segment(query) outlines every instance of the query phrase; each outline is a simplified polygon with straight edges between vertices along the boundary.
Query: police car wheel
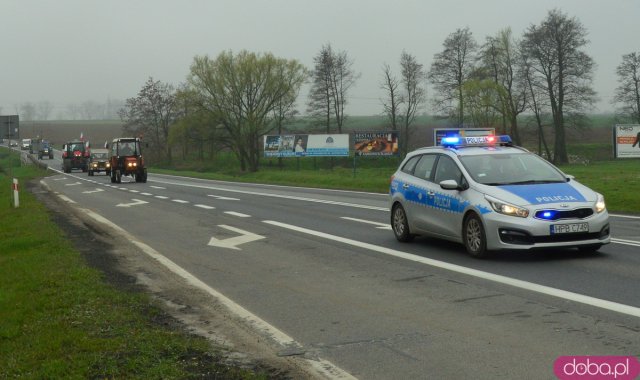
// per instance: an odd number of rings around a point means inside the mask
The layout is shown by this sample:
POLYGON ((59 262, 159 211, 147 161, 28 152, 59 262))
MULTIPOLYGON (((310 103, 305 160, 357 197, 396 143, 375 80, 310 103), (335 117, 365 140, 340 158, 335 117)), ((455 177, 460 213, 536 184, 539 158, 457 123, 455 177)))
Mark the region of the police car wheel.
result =
POLYGON ((405 210, 400 204, 394 206, 391 217, 391 222, 393 231, 395 236, 398 241, 403 242, 407 242, 411 241, 415 237, 410 232, 405 210))
POLYGON ((480 218, 475 214, 469 214, 465 219, 463 227, 463 242, 468 253, 472 256, 478 258, 483 258, 487 256, 486 241, 486 235, 480 218))

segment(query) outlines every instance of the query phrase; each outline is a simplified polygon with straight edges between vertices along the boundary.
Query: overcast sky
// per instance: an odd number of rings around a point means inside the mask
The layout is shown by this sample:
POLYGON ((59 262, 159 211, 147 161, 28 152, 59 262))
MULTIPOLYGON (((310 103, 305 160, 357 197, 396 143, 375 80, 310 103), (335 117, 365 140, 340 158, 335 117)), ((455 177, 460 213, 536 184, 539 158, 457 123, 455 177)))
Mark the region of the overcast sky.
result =
MULTIPOLYGON (((309 68, 314 57, 324 44, 330 43, 335 51, 347 51, 361 77, 349 94, 348 115, 372 115, 381 113, 380 97, 384 95, 379 87, 383 63, 389 63, 396 72, 402 49, 413 55, 428 69, 446 37, 457 29, 468 26, 479 44, 505 27, 511 27, 514 35, 519 38, 528 26, 540 23, 551 9, 558 8, 571 17, 576 17, 588 31, 586 51, 595 61, 594 86, 600 98, 596 112, 605 112, 613 109, 610 103, 616 84, 615 69, 624 54, 640 50, 640 0, 319 0, 0 0, 0 105, 2 114, 14 114, 21 103, 47 101, 55 105, 53 118, 64 112, 68 104, 79 104, 88 100, 103 103, 110 99, 124 100, 135 96, 149 77, 176 85, 185 81, 193 56, 206 55, 214 57, 224 50, 270 52, 280 57, 298 60, 309 68)), ((300 96, 306 99, 307 93, 305 89, 300 96)))

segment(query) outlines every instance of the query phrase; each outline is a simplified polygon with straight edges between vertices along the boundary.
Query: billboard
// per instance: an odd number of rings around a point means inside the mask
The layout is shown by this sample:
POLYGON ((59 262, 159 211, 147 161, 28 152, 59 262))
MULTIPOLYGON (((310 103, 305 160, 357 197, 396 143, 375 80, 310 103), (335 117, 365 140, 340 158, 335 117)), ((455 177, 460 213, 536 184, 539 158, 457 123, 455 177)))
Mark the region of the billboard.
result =
POLYGON ((392 131, 382 132, 354 132, 354 150, 356 155, 363 156, 390 156, 399 154, 398 131, 392 131))
POLYGON ((640 157, 640 125, 635 124, 633 125, 616 125, 614 128, 614 148, 615 158, 635 158, 640 157))
POLYGON ((434 131, 434 145, 440 145, 441 141, 443 137, 451 136, 470 137, 493 135, 495 134, 495 128, 435 128, 434 131))
POLYGON ((312 157, 335 156, 349 156, 349 134, 323 134, 319 135, 299 134, 288 134, 286 135, 268 135, 264 136, 264 157, 301 157, 308 156, 312 157))
POLYGON ((19 115, 8 115, 4 116, 0 116, 0 139, 9 139, 16 140, 20 139, 19 119, 19 115))

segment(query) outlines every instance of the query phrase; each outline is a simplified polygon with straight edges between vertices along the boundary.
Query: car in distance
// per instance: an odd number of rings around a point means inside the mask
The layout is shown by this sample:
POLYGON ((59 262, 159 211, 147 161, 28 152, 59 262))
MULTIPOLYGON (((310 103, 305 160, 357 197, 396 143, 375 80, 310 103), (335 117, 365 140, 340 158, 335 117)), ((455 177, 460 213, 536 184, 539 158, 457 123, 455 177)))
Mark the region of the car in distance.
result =
POLYGON ((63 163, 62 164, 62 168, 65 173, 70 173, 74 169, 79 169, 85 172, 88 170, 88 166, 89 152, 86 146, 85 142, 77 140, 67 142, 63 145, 62 154, 63 163))
POLYGON ((146 183, 147 179, 147 171, 142 154, 142 144, 140 138, 117 138, 113 140, 111 147, 109 162, 111 166, 111 183, 121 183, 122 176, 130 176, 134 178, 136 182, 141 182, 146 183))
POLYGON ((108 177, 111 173, 109 159, 108 155, 109 153, 108 149, 91 149, 88 167, 88 175, 93 176, 97 172, 104 172, 108 177))
POLYGON ((31 139, 22 139, 21 142, 21 147, 20 145, 21 150, 29 150, 31 146, 31 139))
POLYGON ((609 218, 602 195, 581 184, 539 156, 512 144, 509 136, 451 137, 442 138, 442 145, 419 149, 408 154, 392 177, 390 187, 390 205, 392 230, 399 241, 408 242, 416 235, 424 235, 462 243, 470 255, 479 258, 486 257, 490 250, 526 250, 565 247, 575 247, 582 251, 593 252, 610 242, 609 218))

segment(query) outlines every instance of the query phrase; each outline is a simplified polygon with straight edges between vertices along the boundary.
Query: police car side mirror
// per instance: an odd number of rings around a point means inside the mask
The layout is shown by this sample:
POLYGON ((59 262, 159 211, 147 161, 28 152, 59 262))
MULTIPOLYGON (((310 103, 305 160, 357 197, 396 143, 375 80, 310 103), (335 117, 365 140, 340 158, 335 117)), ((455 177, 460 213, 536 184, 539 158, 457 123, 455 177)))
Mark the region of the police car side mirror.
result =
POLYGON ((444 180, 439 183, 439 184, 442 189, 449 190, 455 190, 462 189, 455 180, 444 180))
POLYGON ((575 176, 571 175, 567 175, 569 174, 565 175, 566 181, 566 182, 570 182, 570 181, 575 179, 575 176))

